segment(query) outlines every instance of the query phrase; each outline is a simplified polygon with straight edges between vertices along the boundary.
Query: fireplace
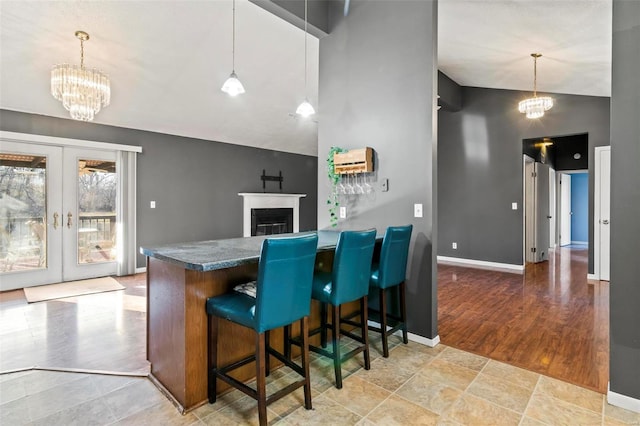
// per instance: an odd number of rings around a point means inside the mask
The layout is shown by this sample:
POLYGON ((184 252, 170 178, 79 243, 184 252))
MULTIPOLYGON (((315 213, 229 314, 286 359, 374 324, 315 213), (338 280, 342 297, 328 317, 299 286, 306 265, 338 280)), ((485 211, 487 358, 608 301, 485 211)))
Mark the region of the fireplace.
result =
POLYGON ((239 193, 243 198, 243 236, 248 237, 254 235, 268 235, 289 232, 299 232, 300 199, 307 196, 304 194, 262 193, 239 193), (259 211, 258 216, 264 215, 265 219, 259 218, 256 223, 255 211, 259 211), (286 218, 282 213, 286 211, 286 218))
POLYGON ((255 208, 251 210, 251 236, 256 236, 289 233, 293 232, 293 208, 255 208))

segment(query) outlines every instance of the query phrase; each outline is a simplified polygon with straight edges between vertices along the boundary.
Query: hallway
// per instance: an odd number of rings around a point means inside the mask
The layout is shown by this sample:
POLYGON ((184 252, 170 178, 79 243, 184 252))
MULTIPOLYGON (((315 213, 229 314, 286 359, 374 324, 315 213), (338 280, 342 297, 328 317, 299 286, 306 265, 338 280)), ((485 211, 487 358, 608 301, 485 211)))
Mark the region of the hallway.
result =
POLYGON ((609 375, 609 282, 587 280, 588 251, 585 247, 575 248, 562 247, 551 253, 549 262, 528 265, 524 275, 442 265, 438 266, 439 335, 444 344, 546 375, 606 394, 609 375))

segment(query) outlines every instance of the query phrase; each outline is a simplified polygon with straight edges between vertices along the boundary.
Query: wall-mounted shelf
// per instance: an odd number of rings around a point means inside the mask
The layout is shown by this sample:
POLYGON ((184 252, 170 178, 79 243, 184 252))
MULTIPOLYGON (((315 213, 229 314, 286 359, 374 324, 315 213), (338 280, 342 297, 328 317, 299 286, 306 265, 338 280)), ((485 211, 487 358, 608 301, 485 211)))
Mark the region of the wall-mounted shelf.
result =
POLYGON ((337 174, 347 174, 373 172, 374 171, 373 162, 373 149, 369 147, 350 150, 346 152, 334 154, 334 172, 337 174))

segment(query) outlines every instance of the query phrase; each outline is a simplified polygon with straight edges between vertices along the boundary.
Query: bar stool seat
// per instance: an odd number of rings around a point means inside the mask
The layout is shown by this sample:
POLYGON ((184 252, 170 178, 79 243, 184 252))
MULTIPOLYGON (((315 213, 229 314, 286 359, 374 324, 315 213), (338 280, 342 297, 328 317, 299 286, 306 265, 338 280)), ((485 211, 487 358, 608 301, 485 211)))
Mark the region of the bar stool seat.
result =
POLYGON ((401 329, 403 337, 403 343, 408 344, 408 335, 406 321, 405 283, 408 254, 412 230, 412 225, 396 226, 388 227, 384 236, 380 253, 380 260, 372 266, 372 271, 370 279, 370 286, 372 290, 378 289, 380 309, 380 327, 369 325, 370 330, 381 333, 384 357, 389 357, 388 336, 401 329), (399 316, 388 313, 386 290, 395 287, 399 292, 399 316), (389 319, 393 324, 389 329, 389 319))
POLYGON ((209 317, 208 329, 209 364, 208 391, 209 403, 215 403, 217 396, 217 379, 222 380, 257 400, 260 426, 267 424, 267 405, 277 400, 299 388, 304 386, 305 408, 312 409, 309 372, 308 319, 310 312, 312 280, 318 239, 316 234, 295 237, 267 239, 263 241, 258 269, 258 275, 255 287, 255 297, 236 291, 207 299, 206 310, 209 317), (256 350, 255 354, 226 366, 218 366, 218 342, 218 323, 221 318, 254 330, 256 334, 256 350), (285 335, 289 336, 289 326, 297 321, 300 321, 301 366, 291 361, 289 351, 284 355, 269 345, 269 331, 277 328, 285 327, 285 335), (267 396, 266 391, 266 377, 269 372, 269 356, 274 356, 301 376, 301 379, 267 396), (229 375, 228 373, 253 361, 256 363, 256 385, 255 389, 229 375))
MULTIPOLYGON (((376 229, 362 231, 344 231, 340 233, 337 244, 331 273, 325 272, 316 272, 313 277, 312 298, 321 304, 321 323, 319 328, 310 332, 310 336, 321 333, 321 347, 309 345, 310 350, 333 359, 337 389, 342 388, 342 379, 341 366, 344 361, 362 352, 364 356, 365 370, 370 368, 369 346, 367 328, 367 299, 373 252, 375 244, 376 229), (360 328, 361 332, 360 336, 340 328, 342 320, 340 312, 340 306, 353 301, 360 301, 360 322, 351 324, 360 328), (363 344, 342 356, 340 347, 340 338, 341 334, 363 344), (332 351, 327 350, 327 334, 330 330, 332 337, 332 351), (331 314, 331 325, 327 321, 327 306, 332 305, 331 314)), ((290 343, 299 344, 299 341, 288 339, 290 343)))

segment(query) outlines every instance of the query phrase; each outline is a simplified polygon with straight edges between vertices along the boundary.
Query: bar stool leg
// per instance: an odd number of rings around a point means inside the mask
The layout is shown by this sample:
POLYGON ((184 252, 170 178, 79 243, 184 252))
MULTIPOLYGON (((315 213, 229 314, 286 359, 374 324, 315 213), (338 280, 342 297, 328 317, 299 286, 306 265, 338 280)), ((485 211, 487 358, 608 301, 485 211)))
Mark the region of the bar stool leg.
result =
POLYGON ((342 388, 341 358, 340 347, 340 306, 332 306, 332 332, 333 354, 334 367, 336 379, 336 386, 339 390, 342 388))
POLYGON ((406 288, 404 280, 399 286, 400 296, 400 308, 401 320, 403 324, 402 328, 403 336, 403 343, 408 344, 407 318, 406 311, 406 288))
POLYGON ((284 344, 284 357, 289 360, 291 360, 291 330, 290 325, 286 325, 285 327, 284 325, 284 338, 283 336, 284 344))
POLYGON ((305 407, 307 410, 312 409, 311 390, 309 366, 309 339, 308 334, 309 332, 308 317, 304 316, 300 321, 301 339, 302 346, 301 351, 301 358, 305 379, 304 389, 305 407))
MULTIPOLYGON (((265 355, 265 375, 268 377, 270 374, 270 355, 268 350, 266 350, 265 355)), ((269 330, 264 332, 265 338, 265 348, 269 348, 270 342, 270 334, 269 330)))
POLYGON ((266 338, 265 333, 257 333, 256 342, 256 386, 258 407, 259 421, 260 426, 267 426, 266 384, 266 369, 265 362, 267 358, 266 351, 266 338))
POLYGON ((326 349, 327 345, 327 304, 325 303, 321 303, 320 317, 321 321, 321 326, 320 324, 321 329, 320 333, 321 335, 321 347, 326 349))
POLYGON ((209 329, 207 334, 208 338, 208 346, 209 350, 208 363, 208 399, 211 404, 216 403, 217 393, 217 378, 213 370, 217 368, 217 349, 218 327, 218 318, 212 315, 209 315, 208 327, 209 329))
POLYGON ((370 354, 369 349, 368 326, 368 297, 364 296, 360 301, 360 305, 361 317, 360 319, 361 323, 361 328, 362 336, 364 347, 364 352, 365 370, 370 370, 370 354))
POLYGON ((380 316, 380 324, 382 340, 383 350, 383 357, 388 358, 389 354, 387 334, 387 311, 386 290, 381 288, 379 290, 380 316))

